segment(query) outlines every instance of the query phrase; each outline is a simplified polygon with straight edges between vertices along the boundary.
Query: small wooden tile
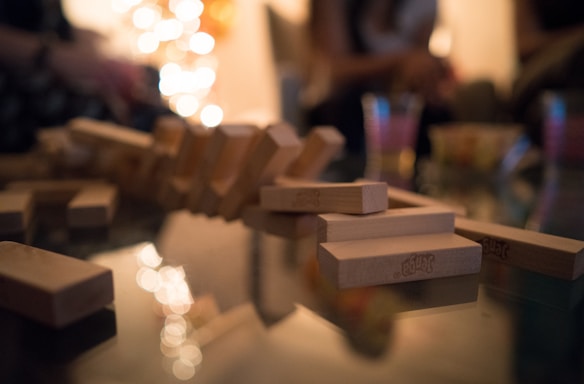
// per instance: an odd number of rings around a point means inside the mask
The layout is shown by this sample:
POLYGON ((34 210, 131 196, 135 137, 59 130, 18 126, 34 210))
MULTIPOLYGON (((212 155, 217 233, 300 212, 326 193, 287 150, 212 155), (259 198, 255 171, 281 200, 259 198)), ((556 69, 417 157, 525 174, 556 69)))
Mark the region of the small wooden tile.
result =
POLYGON ((524 269, 567 280, 575 280, 584 274, 584 241, 566 238, 492 223, 488 223, 457 217, 455 221, 455 232, 482 245, 484 258, 512 265, 524 269))
POLYGON ((259 137, 257 143, 253 147, 253 151, 245 162, 236 180, 225 196, 219 207, 219 213, 225 220, 233 220, 239 217, 242 209, 245 205, 256 203, 259 199, 259 190, 261 186, 272 184, 277 177, 282 175, 299 153, 301 144, 294 128, 288 124, 280 123, 266 128, 259 137))
POLYGON ((335 157, 341 152, 345 144, 345 138, 334 126, 317 126, 311 130, 305 139, 302 151, 298 157, 291 165, 286 174, 287 176, 312 180, 318 179, 321 174, 335 157))
POLYGON ((401 236, 437 233, 454 233, 454 212, 448 208, 437 206, 429 206, 427 207, 420 207, 393 209, 367 215, 352 215, 333 213, 318 215, 318 242, 331 242, 401 236))
POLYGON ((29 191, 0 191, 0 234, 10 234, 26 232, 30 223, 34 208, 33 194, 29 191))
POLYGON ((187 127, 183 135, 182 140, 173 164, 171 175, 174 177, 185 177, 190 178, 194 176, 196 170, 202 160, 205 149, 211 137, 212 130, 206 128, 201 125, 195 125, 187 127))
POLYGON ((260 191, 260 206, 264 209, 281 212, 302 212, 319 213, 330 212, 356 214, 364 214, 385 211, 387 207, 387 184, 383 182, 357 182, 353 183, 306 183, 302 185, 278 186, 263 186, 260 191))
POLYGON ((0 307, 17 313, 52 327, 61 328, 100 310, 114 299, 112 271, 96 264, 14 242, 0 242, 0 307))
POLYGON ((94 186, 82 189, 69 203, 67 207, 67 219, 69 227, 74 228, 103 227, 108 226, 112 222, 117 206, 118 193, 116 187, 107 185, 102 186, 94 186))
POLYGON ((171 153, 176 154, 181 144, 186 128, 186 122, 181 118, 175 115, 164 115, 157 118, 154 123, 152 133, 154 144, 160 146, 167 148, 171 153))
POLYGON ((312 214, 284 213, 278 213, 266 210, 256 205, 248 205, 243 209, 242 216, 243 223, 247 226, 256 230, 265 232, 277 236, 292 239, 298 239, 316 234, 317 222, 316 215, 312 214))
POLYGON ((369 286, 399 282, 420 280, 479 273, 481 265, 481 245, 457 235, 451 234, 434 234, 324 243, 320 244, 318 250, 318 259, 321 273, 339 288, 369 286))

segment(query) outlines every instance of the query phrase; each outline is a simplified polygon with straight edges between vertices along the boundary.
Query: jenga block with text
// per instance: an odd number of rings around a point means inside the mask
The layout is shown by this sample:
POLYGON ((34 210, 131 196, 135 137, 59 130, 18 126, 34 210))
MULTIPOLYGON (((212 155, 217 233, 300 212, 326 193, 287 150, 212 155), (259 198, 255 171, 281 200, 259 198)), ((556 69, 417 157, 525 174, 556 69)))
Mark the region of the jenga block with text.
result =
POLYGON ((0 234, 10 234, 26 232, 30 224, 34 208, 33 192, 29 191, 0 191, 0 234))
POLYGON ((105 227, 110 224, 113 219, 117 206, 118 193, 116 186, 105 185, 101 186, 94 186, 82 189, 69 203, 67 207, 67 217, 68 225, 73 228, 105 227))
POLYGON ((482 245, 484 258, 511 265, 516 267, 567 280, 575 280, 584 274, 584 241, 566 238, 492 223, 488 223, 457 217, 455 221, 455 232, 482 245))
POLYGON ((301 152, 297 159, 293 162, 287 171, 285 175, 295 178, 301 178, 311 180, 316 180, 329 164, 333 158, 341 152, 345 144, 345 138, 335 127, 329 126, 317 126, 310 131, 306 138, 301 152))
POLYGON ((318 243, 402 236, 430 234, 435 233, 454 233, 454 212, 448 208, 437 206, 429 206, 427 207, 419 207, 396 209, 389 209, 382 212, 359 216, 334 213, 322 214, 318 216, 318 243))
POLYGON ((330 212, 356 214, 365 214, 387 210, 387 184, 383 182, 357 182, 353 183, 309 183, 285 186, 265 186, 260 189, 260 206, 265 209, 282 212, 304 212, 319 213, 330 212))
POLYGON ((221 125, 214 129, 214 131, 206 148, 201 162, 192 180, 191 187, 187 197, 187 207, 193 212, 197 212, 201 211, 201 198, 205 190, 211 181, 220 180, 224 181, 233 180, 235 176, 242 166, 242 161, 248 153, 258 131, 258 127, 251 125, 221 125))
POLYGON ((113 301, 114 295, 112 271, 96 264, 14 242, 0 242, 0 307, 14 312, 49 326, 59 328, 66 326, 101 309, 113 301))
POLYGON ((257 142, 253 147, 253 151, 247 159, 239 173, 236 180, 227 193, 219 206, 219 213, 227 220, 233 220, 239 217, 243 207, 248 204, 256 203, 259 198, 259 190, 261 186, 272 184, 277 177, 283 174, 290 164, 297 156, 301 148, 301 144, 294 128, 285 122, 269 126, 263 131, 257 142))
POLYGON ((316 233, 317 225, 317 220, 316 215, 304 213, 279 213, 266 210, 256 205, 248 205, 243 209, 242 216, 243 223, 247 226, 256 230, 262 231, 273 235, 291 239, 296 239, 313 235, 316 233))
POLYGON ((321 273, 339 288, 344 288, 379 285, 409 281, 422 280, 479 273, 481 265, 481 245, 452 233, 446 233, 371 239, 325 243, 321 243, 318 248, 318 260, 321 273))

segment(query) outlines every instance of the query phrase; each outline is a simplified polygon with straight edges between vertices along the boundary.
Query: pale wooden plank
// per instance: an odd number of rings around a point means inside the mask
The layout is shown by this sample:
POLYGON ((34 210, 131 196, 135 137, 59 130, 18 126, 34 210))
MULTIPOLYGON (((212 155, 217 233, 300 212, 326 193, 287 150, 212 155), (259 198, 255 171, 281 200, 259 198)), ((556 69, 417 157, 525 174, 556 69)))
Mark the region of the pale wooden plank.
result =
POLYGON ((351 215, 334 213, 322 214, 318 216, 318 242, 333 242, 399 236, 416 235, 436 233, 454 233, 454 213, 451 209, 440 206, 428 206, 396 209, 392 209, 367 215, 351 215))
POLYGON ((248 204, 256 203, 259 198, 259 190, 261 186, 272 184, 277 177, 282 175, 300 151, 301 144, 294 128, 285 122, 269 126, 265 129, 254 146, 252 152, 245 162, 236 180, 223 199, 219 207, 219 214, 227 220, 233 220, 239 217, 242 208, 248 204))
POLYGON ((81 189, 72 199, 67 206, 67 220, 69 227, 76 228, 103 227, 110 225, 117 209, 118 193, 116 186, 106 185, 103 186, 92 186, 81 189))
POLYGON ((298 239, 316 234, 317 224, 317 218, 315 214, 295 213, 278 213, 266 210, 256 205, 248 205, 243 209, 242 216, 243 223, 247 226, 256 230, 265 232, 277 236, 292 239, 298 239))
POLYGON ((206 128, 201 125, 188 125, 184 133, 178 152, 173 163, 172 176, 185 177, 192 177, 202 160, 205 149, 211 137, 212 130, 206 128))
POLYGON ((286 172, 286 175, 295 178, 301 178, 309 180, 316 180, 331 162, 342 150, 345 144, 345 138, 334 126, 317 126, 311 130, 304 141, 302 151, 286 172))
POLYGON ((484 258, 493 260, 547 275, 573 281, 584 274, 584 241, 561 237, 498 224, 482 222, 465 218, 457 217, 455 221, 455 232, 482 245, 484 258))
POLYGON ((318 259, 321 273, 339 288, 379 285, 399 282, 420 280, 479 273, 481 265, 481 245, 452 233, 446 234, 432 234, 372 239, 325 243, 321 243, 318 248, 318 259))
POLYGON ((364 214, 383 211, 387 209, 387 184, 383 182, 355 182, 353 183, 309 183, 285 186, 263 186, 260 191, 260 206, 265 209, 282 212, 299 212, 322 213, 331 212, 357 214, 364 214))
POLYGON ((30 224, 34 208, 33 194, 29 191, 0 191, 0 234, 8 234, 26 232, 30 224))
POLYGON ((114 300, 112 271, 96 264, 14 242, 0 242, 0 307, 17 313, 47 325, 58 328, 68 325, 101 309, 114 300))

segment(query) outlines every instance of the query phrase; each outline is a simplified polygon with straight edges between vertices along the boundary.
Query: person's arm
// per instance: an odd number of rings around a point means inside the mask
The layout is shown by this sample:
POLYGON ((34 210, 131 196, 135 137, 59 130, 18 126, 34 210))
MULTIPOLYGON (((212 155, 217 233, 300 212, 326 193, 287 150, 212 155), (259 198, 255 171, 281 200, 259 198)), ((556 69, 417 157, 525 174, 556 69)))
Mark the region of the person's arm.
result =
POLYGON ((514 18, 516 42, 517 51, 520 61, 526 61, 531 56, 546 46, 553 42, 575 33, 580 33, 584 32, 584 25, 580 25, 562 28, 552 31, 547 31, 542 28, 532 4, 532 0, 515 0, 514 18))

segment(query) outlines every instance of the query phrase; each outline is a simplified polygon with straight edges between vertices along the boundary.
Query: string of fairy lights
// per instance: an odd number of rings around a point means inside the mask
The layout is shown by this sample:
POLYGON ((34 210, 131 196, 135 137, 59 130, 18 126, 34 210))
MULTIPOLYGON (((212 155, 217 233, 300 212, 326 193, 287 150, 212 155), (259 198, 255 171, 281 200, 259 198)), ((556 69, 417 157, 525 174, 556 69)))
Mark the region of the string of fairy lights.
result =
POLYGON ((130 34, 135 56, 140 57, 158 68, 160 75, 159 90, 171 109, 181 116, 191 121, 197 121, 208 127, 218 126, 223 118, 223 110, 217 102, 213 87, 217 78, 218 61, 214 53, 216 39, 224 34, 231 24, 234 16, 234 8, 232 0, 112 0, 113 10, 122 16, 130 34))

